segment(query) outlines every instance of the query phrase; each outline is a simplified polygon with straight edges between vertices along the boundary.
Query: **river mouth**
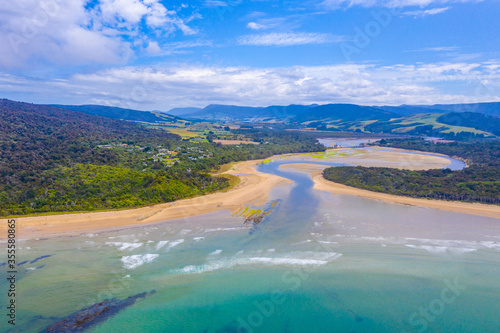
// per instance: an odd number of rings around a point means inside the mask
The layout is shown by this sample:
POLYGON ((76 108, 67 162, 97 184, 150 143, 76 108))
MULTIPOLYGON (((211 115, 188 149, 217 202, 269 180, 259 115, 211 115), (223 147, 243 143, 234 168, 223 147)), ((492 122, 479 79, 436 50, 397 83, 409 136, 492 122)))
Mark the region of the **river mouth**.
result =
POLYGON ((324 160, 312 161, 295 157, 259 165, 257 170, 290 179, 293 185, 273 188, 268 204, 250 209, 267 210, 273 202, 278 202, 258 224, 244 224, 245 217, 225 211, 133 228, 51 239, 20 241, 20 255, 29 261, 19 267, 18 287, 23 301, 18 308, 19 330, 25 332, 38 332, 76 311, 109 298, 125 299, 133 295, 156 290, 154 294, 89 328, 89 332, 131 331, 136 332, 419 332, 497 332, 500 321, 496 312, 500 305, 500 227, 497 219, 389 203, 347 195, 334 195, 313 189, 312 177, 306 172, 283 170, 282 165, 297 163, 337 165, 324 160))

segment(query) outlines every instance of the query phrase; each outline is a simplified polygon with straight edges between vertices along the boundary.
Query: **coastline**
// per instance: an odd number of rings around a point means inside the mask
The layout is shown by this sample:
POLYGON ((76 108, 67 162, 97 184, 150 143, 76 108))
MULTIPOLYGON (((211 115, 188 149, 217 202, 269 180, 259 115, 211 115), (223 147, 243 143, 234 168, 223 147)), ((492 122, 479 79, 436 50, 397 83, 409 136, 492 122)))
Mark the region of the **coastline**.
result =
POLYGON ((351 195, 398 204, 402 204, 450 211, 500 219, 500 206, 477 203, 473 203, 417 198, 399 196, 360 189, 333 182, 326 179, 322 176, 323 169, 330 166, 322 166, 318 165, 302 164, 297 164, 291 164, 281 167, 284 169, 301 171, 310 173, 314 182, 314 189, 332 193, 332 195, 343 194, 351 195))
MULTIPOLYGON (((229 190, 157 205, 123 210, 46 215, 14 218, 17 226, 19 239, 32 239, 75 235, 90 232, 143 225, 175 219, 192 217, 221 210, 235 212, 247 205, 261 205, 266 203, 273 187, 292 184, 290 180, 277 176, 257 171, 256 166, 264 160, 253 160, 230 164, 229 169, 217 174, 238 176, 241 182, 229 190)), ((330 166, 321 164, 321 160, 302 154, 286 154, 271 157, 265 160, 302 158, 312 160, 318 164, 295 163, 282 166, 282 168, 310 173, 315 183, 314 188, 334 194, 349 194, 394 203, 433 208, 495 218, 500 218, 500 207, 476 203, 467 203, 404 197, 368 191, 330 182, 322 177, 322 170, 330 166)), ((372 151, 365 154, 328 159, 331 161, 368 166, 394 167, 415 170, 420 170, 445 167, 449 161, 439 156, 416 155, 402 154, 395 151, 372 151)), ((0 228, 0 240, 5 241, 6 223, 1 223, 0 228)), ((330 150, 335 151, 346 150, 344 148, 330 150)))
MULTIPOLYGON (((216 174, 221 175, 227 174, 238 176, 240 180, 239 184, 229 190, 152 206, 114 211, 76 213, 23 217, 15 217, 18 235, 19 239, 31 239, 73 235, 88 232, 123 227, 130 227, 180 218, 187 218, 209 213, 220 210, 235 212, 247 205, 262 205, 268 200, 269 192, 276 186, 291 184, 289 180, 273 175, 258 172, 255 166, 263 160, 254 160, 235 163, 230 170, 216 174)), ((1 241, 5 240, 6 223, 2 223, 0 227, 1 241)))

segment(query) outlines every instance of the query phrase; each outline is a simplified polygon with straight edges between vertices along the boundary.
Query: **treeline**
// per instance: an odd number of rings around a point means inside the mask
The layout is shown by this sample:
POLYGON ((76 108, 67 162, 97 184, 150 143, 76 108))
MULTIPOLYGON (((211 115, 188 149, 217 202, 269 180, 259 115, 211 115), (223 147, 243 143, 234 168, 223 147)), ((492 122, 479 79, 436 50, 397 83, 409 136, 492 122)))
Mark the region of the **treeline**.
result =
MULTIPOLYGON (((444 132, 442 131, 448 128, 444 126, 435 128, 433 125, 427 125, 420 122, 416 122, 408 124, 402 124, 395 121, 379 121, 372 123, 365 126, 365 130, 375 133, 393 133, 392 130, 408 127, 415 127, 412 129, 404 132, 405 135, 414 135, 423 136, 438 137, 449 140, 467 141, 485 138, 486 136, 480 132, 480 134, 476 133, 463 131, 458 133, 450 132, 444 132)), ((471 127, 475 127, 464 124, 459 126, 471 127)), ((444 123, 445 124, 455 125, 456 124, 444 123)), ((441 118, 438 119, 451 119, 449 118, 441 118)), ((494 117, 490 117, 488 118, 499 119, 494 117)))
POLYGON ((414 197, 467 201, 500 204, 500 180, 492 180, 491 176, 495 176, 488 170, 484 169, 473 172, 452 171, 448 169, 440 170, 414 171, 374 167, 336 167, 326 169, 323 174, 326 179, 349 186, 384 193, 414 197))
MULTIPOLYGON (((199 172, 206 173, 218 170, 221 165, 233 162, 260 159, 264 159, 274 155, 290 153, 317 152, 327 150, 324 146, 318 143, 317 139, 300 133, 284 131, 276 131, 264 129, 249 129, 233 131, 237 134, 243 134, 248 138, 255 142, 261 143, 257 145, 247 144, 222 146, 221 144, 209 143, 199 143, 195 144, 188 142, 176 142, 181 149, 178 156, 180 163, 169 168, 165 171, 174 179, 189 179, 192 172, 199 172), (213 154, 210 158, 196 159, 190 159, 190 154, 187 154, 189 148, 195 146, 199 149, 213 154)), ((156 168, 161 169, 164 167, 158 164, 156 168)))
POLYGON ((214 143, 195 143, 182 141, 180 137, 162 130, 147 128, 137 124, 46 106, 0 100, 0 216, 55 212, 87 211, 133 207, 170 201, 220 190, 228 186, 229 180, 219 177, 213 177, 208 174, 228 162, 269 157, 275 154, 324 150, 315 139, 292 133, 250 130, 246 135, 261 144, 257 145, 221 146, 214 143), (176 150, 179 164, 167 165, 151 157, 161 150, 176 150), (205 155, 200 159, 197 155, 205 155))
POLYGON ((398 140, 382 140, 381 145, 399 148, 439 153, 459 157, 468 161, 470 165, 467 169, 454 171, 443 169, 420 171, 401 170, 390 168, 344 167, 327 168, 324 172, 324 177, 329 180, 346 185, 368 190, 397 195, 425 198, 478 202, 492 204, 500 204, 500 141, 496 140, 485 142, 463 143, 439 143, 435 144, 420 139, 398 140))
POLYGON ((443 115, 437 118, 437 121, 441 123, 456 126, 464 126, 469 127, 491 133, 497 136, 500 136, 500 118, 490 116, 475 112, 451 112, 443 115))
POLYGON ((415 150, 442 154, 454 157, 455 156, 465 160, 470 164, 494 166, 500 164, 500 140, 491 139, 466 142, 441 142, 433 143, 433 142, 418 138, 414 138, 410 139, 382 139, 377 145, 410 150, 415 150))

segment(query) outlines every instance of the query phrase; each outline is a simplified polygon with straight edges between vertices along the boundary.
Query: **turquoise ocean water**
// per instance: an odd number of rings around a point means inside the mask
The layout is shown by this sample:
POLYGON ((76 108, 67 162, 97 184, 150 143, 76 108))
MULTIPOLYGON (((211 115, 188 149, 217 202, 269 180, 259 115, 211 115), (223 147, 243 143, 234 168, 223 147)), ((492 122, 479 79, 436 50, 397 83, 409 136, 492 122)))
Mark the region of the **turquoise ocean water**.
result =
MULTIPOLYGON (((412 332, 500 332, 500 221, 496 219, 389 203, 345 195, 332 195, 312 189, 312 180, 307 173, 280 171, 279 165, 294 161, 278 161, 259 166, 261 171, 280 175, 293 180, 293 185, 275 188, 268 203, 278 200, 273 210, 258 226, 245 225, 242 218, 225 211, 133 228, 49 239, 21 241, 19 256, 28 262, 19 266, 18 323, 14 329, 8 327, 4 319, 0 324, 1 332, 38 332, 78 310, 109 298, 123 299, 144 292, 157 291, 90 328, 88 332, 412 332)), ((1 296, 4 300, 6 284, 2 281, 1 296)), ((1 254, 0 263, 5 262, 5 254, 1 254)))

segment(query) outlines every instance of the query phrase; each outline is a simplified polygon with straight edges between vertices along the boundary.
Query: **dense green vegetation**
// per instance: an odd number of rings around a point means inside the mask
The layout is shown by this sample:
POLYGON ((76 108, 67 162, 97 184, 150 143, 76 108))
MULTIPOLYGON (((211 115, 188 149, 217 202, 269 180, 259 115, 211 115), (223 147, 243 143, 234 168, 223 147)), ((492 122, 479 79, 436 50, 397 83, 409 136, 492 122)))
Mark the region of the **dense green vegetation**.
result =
POLYGON ((431 114, 422 114, 405 116, 405 117, 388 120, 382 120, 370 123, 364 126, 365 131, 377 133, 386 133, 428 136, 444 138, 445 139, 465 141, 472 140, 479 138, 492 137, 491 131, 496 126, 484 126, 488 118, 493 125, 499 122, 500 118, 486 116, 478 113, 462 113, 443 114, 433 113, 431 114))
POLYGON ((492 133, 497 136, 500 136, 500 118, 496 117, 489 116, 478 113, 468 112, 454 112, 445 114, 436 119, 441 123, 456 126, 464 126, 471 127, 475 129, 484 131, 492 133))
POLYGON ((139 122, 156 123, 166 122, 171 123, 184 122, 183 120, 174 116, 162 113, 156 112, 143 111, 98 105, 51 105, 53 106, 68 110, 77 111, 84 113, 108 118, 115 119, 139 122))
POLYGON ((87 211, 131 207, 170 201, 223 189, 229 185, 228 178, 209 176, 210 172, 229 162, 263 158, 282 153, 321 151, 325 148, 312 138, 295 133, 262 130, 242 130, 234 135, 245 135, 248 139, 261 143, 257 145, 223 146, 208 142, 192 142, 183 140, 178 136, 163 130, 148 128, 137 124, 46 106, 0 100, 0 206, 0 216, 53 212, 87 211))
POLYGON ((496 140, 492 141, 461 143, 456 142, 450 143, 433 143, 420 139, 398 140, 392 139, 390 140, 382 140, 381 144, 386 146, 439 153, 458 157, 467 161, 470 166, 464 170, 452 171, 448 169, 421 171, 400 170, 389 168, 341 167, 329 168, 324 171, 324 177, 329 180, 346 185, 369 190, 391 194, 418 197, 488 203, 493 204, 500 204, 500 141, 496 140))

